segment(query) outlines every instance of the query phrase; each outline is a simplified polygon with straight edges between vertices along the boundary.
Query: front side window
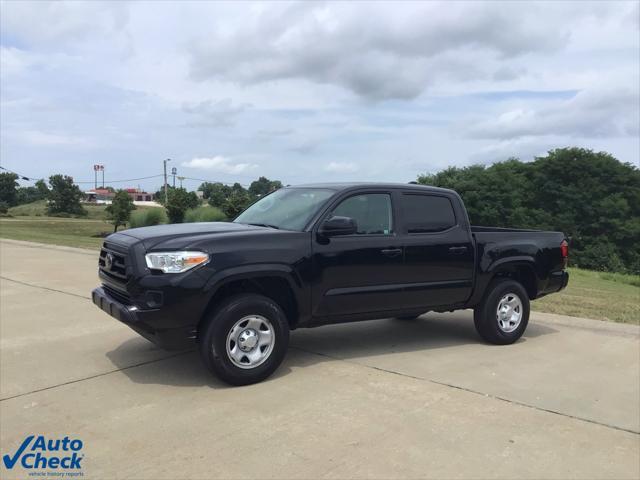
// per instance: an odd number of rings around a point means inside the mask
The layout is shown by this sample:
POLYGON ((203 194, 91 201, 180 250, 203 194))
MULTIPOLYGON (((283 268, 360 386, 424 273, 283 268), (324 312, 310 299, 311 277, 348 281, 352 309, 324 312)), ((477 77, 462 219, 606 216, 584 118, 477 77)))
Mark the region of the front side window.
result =
POLYGON ((456 220, 453 208, 449 199, 443 196, 414 194, 402 194, 401 207, 405 225, 408 234, 438 232, 450 228, 456 224, 456 220))
POLYGON ((341 216, 353 218, 356 222, 357 226, 357 234, 392 234, 392 208, 391 199, 389 194, 362 194, 350 197, 341 202, 333 211, 332 215, 337 216, 341 216))
POLYGON ((236 218, 233 222, 240 223, 262 225, 288 230, 302 231, 313 215, 317 213, 321 207, 335 192, 328 189, 302 188, 282 188, 264 197, 249 207, 236 218))

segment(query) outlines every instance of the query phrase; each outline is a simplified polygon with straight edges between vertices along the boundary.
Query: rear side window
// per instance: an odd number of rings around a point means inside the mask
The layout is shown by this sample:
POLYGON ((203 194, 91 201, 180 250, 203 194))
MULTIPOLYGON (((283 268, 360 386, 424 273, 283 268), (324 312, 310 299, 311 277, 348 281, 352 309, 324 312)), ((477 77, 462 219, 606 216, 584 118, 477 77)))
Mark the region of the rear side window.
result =
POLYGON ((392 211, 390 194, 363 194, 350 197, 341 202, 333 211, 333 215, 349 217, 353 218, 357 224, 357 234, 392 234, 392 211))
POLYGON ((406 229, 408 234, 437 232, 445 230, 454 226, 456 222, 454 211, 451 202, 447 197, 431 195, 402 194, 401 207, 406 229))

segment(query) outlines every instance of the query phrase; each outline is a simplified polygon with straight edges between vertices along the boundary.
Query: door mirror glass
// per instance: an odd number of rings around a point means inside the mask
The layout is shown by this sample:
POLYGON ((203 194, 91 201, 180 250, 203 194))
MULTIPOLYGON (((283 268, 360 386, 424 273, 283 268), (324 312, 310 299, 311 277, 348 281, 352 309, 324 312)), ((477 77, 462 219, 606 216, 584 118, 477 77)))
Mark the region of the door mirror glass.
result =
POLYGON ((354 218, 342 216, 332 216, 323 223, 320 229, 319 233, 327 237, 349 235, 357 234, 357 224, 354 218))

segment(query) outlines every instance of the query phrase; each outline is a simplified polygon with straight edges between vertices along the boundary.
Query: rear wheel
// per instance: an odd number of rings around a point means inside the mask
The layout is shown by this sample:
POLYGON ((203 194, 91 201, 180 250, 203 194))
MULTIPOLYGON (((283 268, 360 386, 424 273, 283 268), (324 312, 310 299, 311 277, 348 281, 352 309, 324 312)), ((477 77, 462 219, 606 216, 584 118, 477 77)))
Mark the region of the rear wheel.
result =
POLYGON ((514 343, 522 336, 528 324, 530 309, 530 305, 527 292, 519 282, 509 279, 499 279, 492 282, 489 286, 484 300, 474 310, 474 323, 477 331, 484 340, 490 343, 503 345, 514 343))
POLYGON ((277 303, 265 296, 254 294, 243 294, 231 298, 218 307, 208 319, 200 337, 199 349, 204 363, 216 376, 227 383, 234 385, 245 385, 260 382, 269 376, 278 368, 286 353, 289 337, 289 327, 285 314, 277 303))

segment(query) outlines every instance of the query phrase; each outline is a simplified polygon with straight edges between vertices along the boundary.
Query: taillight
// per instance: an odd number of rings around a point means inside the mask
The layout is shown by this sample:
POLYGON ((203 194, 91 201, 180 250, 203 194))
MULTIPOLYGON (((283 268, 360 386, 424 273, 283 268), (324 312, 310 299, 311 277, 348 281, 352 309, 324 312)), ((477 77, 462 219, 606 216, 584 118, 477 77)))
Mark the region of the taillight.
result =
POLYGON ((562 260, 563 258, 564 267, 566 267, 568 263, 569 247, 568 243, 565 239, 560 244, 562 260))

